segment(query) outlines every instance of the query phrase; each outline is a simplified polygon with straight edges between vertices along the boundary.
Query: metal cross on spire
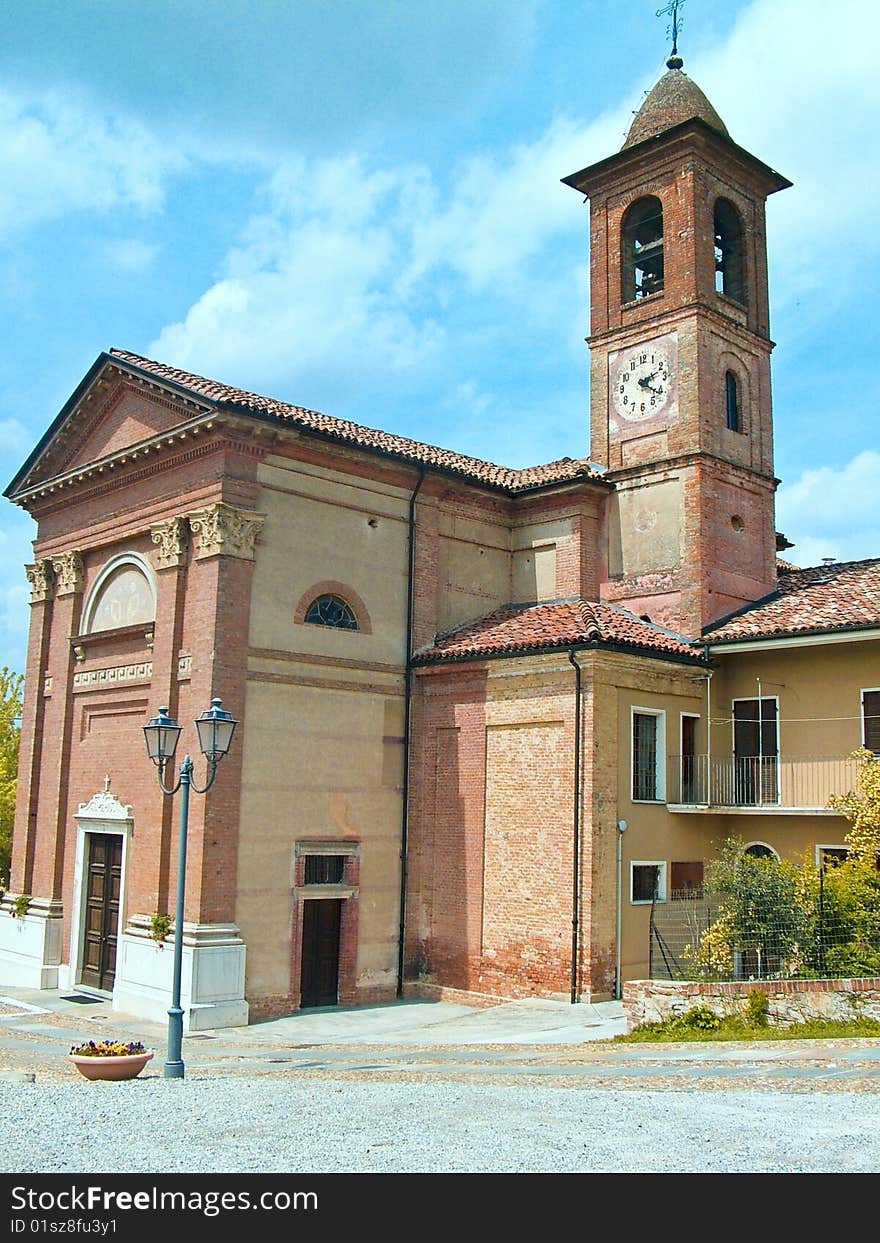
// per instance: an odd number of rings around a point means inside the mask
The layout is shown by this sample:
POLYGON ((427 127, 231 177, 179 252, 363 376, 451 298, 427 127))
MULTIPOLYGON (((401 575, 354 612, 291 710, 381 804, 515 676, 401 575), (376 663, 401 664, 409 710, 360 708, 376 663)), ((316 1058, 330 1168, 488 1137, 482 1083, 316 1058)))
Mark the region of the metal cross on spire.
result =
POLYGON ((680 18, 679 11, 687 0, 671 0, 665 7, 657 10, 655 16, 671 16, 672 20, 667 29, 667 38, 671 37, 672 41, 671 58, 678 58, 678 50, 677 45, 679 32, 684 21, 680 18))

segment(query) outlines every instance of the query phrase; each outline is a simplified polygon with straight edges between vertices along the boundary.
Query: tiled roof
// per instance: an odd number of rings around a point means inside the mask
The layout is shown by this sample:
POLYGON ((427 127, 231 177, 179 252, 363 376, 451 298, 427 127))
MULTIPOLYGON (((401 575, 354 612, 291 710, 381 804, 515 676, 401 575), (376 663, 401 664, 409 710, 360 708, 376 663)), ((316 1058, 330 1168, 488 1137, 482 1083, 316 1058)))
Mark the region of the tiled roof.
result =
POLYGON ((631 648, 665 657, 700 659, 701 653, 684 638, 651 624, 616 606, 588 601, 577 597, 572 599, 530 604, 512 604, 500 608, 480 619, 461 626, 436 638, 434 644, 415 654, 419 663, 429 663, 476 658, 505 654, 515 655, 538 649, 594 644, 602 646, 631 648))
POLYGON ((880 557, 858 561, 824 564, 819 566, 780 572, 776 591, 705 632, 702 640, 711 644, 731 641, 794 636, 801 634, 832 632, 880 626, 880 557))
POLYGON ((565 458, 546 464, 519 469, 509 468, 361 425, 234 387, 123 350, 111 349, 110 356, 218 404, 227 409, 276 418, 341 442, 391 455, 418 464, 455 474, 467 479, 509 492, 516 492, 584 477, 598 481, 602 479, 601 474, 590 467, 588 460, 565 458))

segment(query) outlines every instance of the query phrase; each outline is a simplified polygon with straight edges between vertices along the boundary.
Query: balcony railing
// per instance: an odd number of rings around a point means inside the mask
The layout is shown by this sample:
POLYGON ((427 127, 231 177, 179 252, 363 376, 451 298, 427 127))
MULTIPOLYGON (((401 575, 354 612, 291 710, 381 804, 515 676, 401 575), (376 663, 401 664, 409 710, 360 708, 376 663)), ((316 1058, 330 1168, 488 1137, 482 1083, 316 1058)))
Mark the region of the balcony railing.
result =
POLYGON ((831 794, 845 794, 856 788, 857 761, 848 756, 775 756, 722 757, 698 755, 671 758, 667 778, 667 803, 680 805, 742 808, 825 809, 831 794))

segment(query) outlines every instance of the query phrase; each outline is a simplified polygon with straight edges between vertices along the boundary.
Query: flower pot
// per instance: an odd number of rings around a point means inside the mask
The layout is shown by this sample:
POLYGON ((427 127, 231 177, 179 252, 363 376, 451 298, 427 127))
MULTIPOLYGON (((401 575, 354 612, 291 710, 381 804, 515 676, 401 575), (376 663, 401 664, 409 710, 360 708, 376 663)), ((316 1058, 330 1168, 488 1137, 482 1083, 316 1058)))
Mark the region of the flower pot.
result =
POLYGON ((155 1053, 151 1049, 137 1054, 118 1056, 87 1056, 69 1053, 68 1058, 82 1075, 88 1079, 117 1081, 131 1079, 137 1076, 155 1053))

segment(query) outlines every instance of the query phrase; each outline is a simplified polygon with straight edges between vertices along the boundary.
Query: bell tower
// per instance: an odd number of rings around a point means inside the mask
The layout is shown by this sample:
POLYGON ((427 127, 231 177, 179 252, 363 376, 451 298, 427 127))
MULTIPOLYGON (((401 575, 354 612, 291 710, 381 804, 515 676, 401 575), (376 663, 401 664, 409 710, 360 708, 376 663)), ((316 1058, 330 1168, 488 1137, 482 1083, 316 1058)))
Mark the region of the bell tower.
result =
POLYGON ((768 195, 792 183, 736 144, 702 90, 683 71, 681 58, 674 54, 636 115, 620 151, 562 180, 590 199, 591 296, 591 454, 616 489, 609 501, 604 598, 696 639, 710 622, 771 591, 776 583, 773 452, 765 204, 768 195))

